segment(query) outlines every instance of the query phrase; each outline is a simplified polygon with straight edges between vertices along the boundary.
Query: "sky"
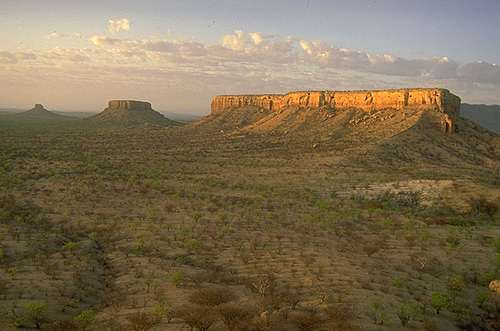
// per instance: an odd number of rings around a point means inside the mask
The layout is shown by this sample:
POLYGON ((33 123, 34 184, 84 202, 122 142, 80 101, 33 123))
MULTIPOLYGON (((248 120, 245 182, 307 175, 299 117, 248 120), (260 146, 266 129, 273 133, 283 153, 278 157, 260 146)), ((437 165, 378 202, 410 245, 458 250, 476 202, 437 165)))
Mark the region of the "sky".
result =
POLYGON ((266 0, 239 1, 235 0, 143 0, 139 1, 125 0, 0 0, 0 108, 29 108, 35 103, 42 103, 49 109, 72 111, 101 111, 110 99, 133 99, 150 101, 155 109, 182 113, 205 114, 209 112, 211 96, 221 94, 285 93, 292 90, 340 90, 412 87, 445 87, 469 103, 500 104, 500 0, 266 0))

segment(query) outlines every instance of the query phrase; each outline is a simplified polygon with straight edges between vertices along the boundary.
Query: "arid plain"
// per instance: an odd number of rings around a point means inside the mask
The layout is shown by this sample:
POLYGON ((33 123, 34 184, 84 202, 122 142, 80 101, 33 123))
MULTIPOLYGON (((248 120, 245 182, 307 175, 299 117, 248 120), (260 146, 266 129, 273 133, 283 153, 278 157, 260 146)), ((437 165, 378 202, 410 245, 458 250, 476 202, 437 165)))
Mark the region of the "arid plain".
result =
POLYGON ((444 89, 410 89, 406 90, 344 92, 297 92, 284 95, 244 96, 221 96, 213 98, 211 114, 192 123, 179 123, 160 116, 148 102, 112 101, 104 112, 89 119, 79 120, 47 115, 39 105, 31 114, 0 116, 0 329, 88 330, 497 330, 500 326, 500 295, 494 281, 500 279, 500 136, 460 116, 460 99, 444 89))

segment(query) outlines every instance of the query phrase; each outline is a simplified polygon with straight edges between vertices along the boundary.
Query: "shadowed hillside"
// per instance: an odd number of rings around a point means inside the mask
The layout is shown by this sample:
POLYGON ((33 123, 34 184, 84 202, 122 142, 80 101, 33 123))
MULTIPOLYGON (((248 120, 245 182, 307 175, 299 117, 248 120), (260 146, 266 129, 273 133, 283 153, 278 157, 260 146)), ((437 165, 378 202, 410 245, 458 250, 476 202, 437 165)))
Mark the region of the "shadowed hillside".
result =
POLYGON ((465 104, 461 104, 461 115, 466 118, 467 118, 481 126, 492 131, 500 134, 500 105, 485 105, 465 104))

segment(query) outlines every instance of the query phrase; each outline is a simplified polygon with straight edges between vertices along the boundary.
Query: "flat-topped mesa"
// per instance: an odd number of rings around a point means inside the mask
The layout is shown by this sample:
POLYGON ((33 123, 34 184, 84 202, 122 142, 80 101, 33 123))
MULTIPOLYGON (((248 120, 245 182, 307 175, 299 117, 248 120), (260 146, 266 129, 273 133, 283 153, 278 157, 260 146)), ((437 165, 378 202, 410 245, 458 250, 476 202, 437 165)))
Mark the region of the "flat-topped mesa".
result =
POLYGON ((445 132, 454 132, 455 119, 459 114, 461 99, 445 89, 435 88, 416 88, 412 89, 378 90, 368 91, 315 91, 291 92, 283 95, 279 94, 257 95, 223 95, 213 97, 211 104, 211 113, 215 114, 230 109, 248 106, 254 106, 271 111, 280 111, 288 107, 309 108, 319 108, 324 107, 338 110, 355 108, 367 111, 392 108, 399 110, 409 107, 417 107, 421 109, 437 110, 443 113, 442 125, 445 132))
POLYGON ((108 109, 116 110, 120 109, 127 110, 139 110, 137 111, 146 110, 151 110, 152 108, 151 103, 142 101, 128 100, 111 100, 108 104, 108 109))

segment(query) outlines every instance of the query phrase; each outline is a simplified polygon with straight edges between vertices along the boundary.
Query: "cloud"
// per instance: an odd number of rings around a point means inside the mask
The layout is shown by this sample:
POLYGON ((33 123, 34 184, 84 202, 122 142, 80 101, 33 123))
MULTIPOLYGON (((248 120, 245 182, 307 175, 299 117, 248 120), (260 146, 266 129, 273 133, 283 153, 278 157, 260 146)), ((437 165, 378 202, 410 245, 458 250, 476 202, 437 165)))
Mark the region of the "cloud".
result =
POLYGON ((245 49, 248 39, 248 37, 244 32, 240 30, 236 30, 233 34, 229 35, 225 35, 222 40, 222 46, 227 48, 230 49, 238 51, 242 51, 245 49))
POLYGON ((16 64, 18 61, 15 55, 12 53, 4 51, 3 51, 1 52, 0 53, 0 63, 5 64, 16 64))
POLYGON ((252 32, 254 33, 249 33, 250 36, 255 45, 257 45, 261 44, 263 40, 263 36, 260 33, 256 32, 252 32))
POLYGON ((55 31, 50 33, 45 37, 50 40, 54 39, 58 39, 66 37, 66 34, 62 33, 60 33, 55 31))
POLYGON ((95 35, 95 36, 90 37, 89 39, 94 45, 99 46, 111 46, 119 44, 123 41, 122 40, 104 36, 95 35))
POLYGON ((242 68, 250 65, 254 67, 259 66, 289 64, 311 71, 311 67, 336 70, 350 70, 354 72, 376 74, 390 76, 437 80, 462 80, 474 83, 493 84, 500 85, 500 66, 484 62, 470 63, 462 65, 447 57, 436 57, 428 59, 408 59, 389 54, 377 54, 333 46, 323 41, 299 39, 289 37, 283 38, 271 35, 266 35, 256 32, 248 33, 238 30, 231 34, 225 35, 219 45, 209 45, 197 42, 187 41, 153 40, 138 40, 120 39, 103 36, 94 36, 90 38, 93 44, 100 47, 110 47, 114 49, 114 55, 130 59, 134 58, 142 61, 180 63, 197 63, 201 66, 206 65, 212 65, 221 61, 228 63, 239 63, 242 68))
POLYGON ((121 31, 129 31, 130 29, 130 22, 129 20, 125 18, 120 18, 122 19, 112 19, 108 20, 108 31, 111 33, 117 33, 121 31))
POLYGON ((37 56, 33 53, 29 52, 16 52, 14 53, 6 51, 0 51, 0 64, 16 64, 21 61, 25 61, 36 60, 37 56))
POLYGON ((142 47, 147 50, 155 52, 162 52, 167 53, 176 51, 177 48, 175 44, 171 42, 167 41, 146 41, 142 42, 142 47))
POLYGON ((480 62, 469 63, 462 66, 458 71, 459 76, 464 80, 469 82, 473 82, 489 84, 500 85, 500 65, 496 64, 491 64, 486 62, 478 61, 480 62))
MULTIPOLYGON (((439 86, 447 87, 470 100, 484 99, 484 95, 499 95, 488 99, 500 102, 500 66, 485 62, 477 62, 461 64, 445 56, 420 59, 410 59, 391 54, 380 54, 339 47, 322 41, 272 35, 256 32, 236 31, 222 37, 219 43, 206 43, 189 40, 120 38, 101 35, 95 35, 88 38, 89 46, 80 48, 63 48, 59 47, 23 52, 0 51, 0 76, 4 82, 24 81, 38 75, 54 82, 67 82, 71 84, 95 84, 105 88, 117 88, 115 82, 129 82, 123 85, 124 90, 134 94, 140 87, 147 91, 156 91, 161 95, 160 87, 181 93, 200 93, 206 99, 212 94, 227 93, 277 93, 299 89, 370 89, 420 86, 424 87, 439 86), (132 84, 129 78, 134 77, 132 84)), ((206 100, 201 100, 199 105, 205 104, 206 100)))

